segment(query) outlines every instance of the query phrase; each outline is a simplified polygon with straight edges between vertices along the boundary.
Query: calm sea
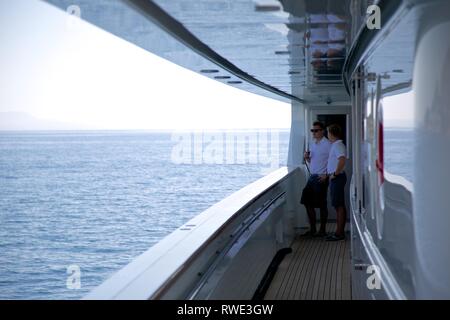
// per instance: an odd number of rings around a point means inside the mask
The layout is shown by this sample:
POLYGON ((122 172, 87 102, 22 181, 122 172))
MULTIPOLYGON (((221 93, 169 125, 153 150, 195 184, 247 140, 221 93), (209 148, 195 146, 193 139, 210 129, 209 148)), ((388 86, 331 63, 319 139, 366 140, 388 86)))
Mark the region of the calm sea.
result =
POLYGON ((255 150, 245 132, 216 133, 216 143, 231 136, 235 142, 235 155, 222 157, 225 164, 220 164, 220 148, 214 152, 198 139, 199 134, 185 134, 134 132, 66 132, 0 133, 0 299, 75 299, 80 298, 130 261, 187 221, 212 205, 271 171, 268 159, 279 158, 278 166, 286 165, 289 137, 289 131, 274 132, 263 131, 250 133, 252 138, 265 135, 268 141, 265 157, 253 158, 249 154, 255 150), (81 289, 67 289, 67 267, 77 265, 81 272, 81 289), (250 151, 243 157, 236 151, 244 145, 250 151), (271 157, 270 151, 278 148, 278 156, 271 157), (271 141, 279 143, 271 150, 271 141), (214 161, 219 164, 207 164, 214 161))
POLYGON ((398 175, 403 177, 413 183, 413 172, 414 166, 413 162, 414 146, 414 130, 410 129, 391 129, 385 130, 384 137, 384 164, 385 170, 392 174, 398 175))
MULTIPOLYGON (((199 134, 184 134, 137 132, 14 132, 0 133, 0 299, 78 299, 165 236, 210 206, 276 168, 267 164, 267 156, 256 159, 250 155, 255 152, 248 141, 242 138, 243 132, 231 133, 235 140, 235 151, 244 143, 251 151, 243 158, 236 153, 229 158, 218 148, 212 150, 205 141, 198 140, 199 134), (81 289, 71 289, 67 287, 68 266, 78 266, 81 272, 81 289), (194 152, 194 146, 200 146, 200 152, 194 152)), ((271 150, 278 151, 279 167, 286 164, 289 139, 289 131, 268 132, 269 141, 275 141, 278 146, 271 150)), ((390 155, 401 147, 402 154, 410 136, 401 130, 386 137, 390 155)), ((400 154, 390 160, 390 171, 406 170, 400 154)), ((221 144, 227 140, 225 133, 218 133, 212 141, 221 144)), ((253 133, 253 138, 261 133, 253 133)))

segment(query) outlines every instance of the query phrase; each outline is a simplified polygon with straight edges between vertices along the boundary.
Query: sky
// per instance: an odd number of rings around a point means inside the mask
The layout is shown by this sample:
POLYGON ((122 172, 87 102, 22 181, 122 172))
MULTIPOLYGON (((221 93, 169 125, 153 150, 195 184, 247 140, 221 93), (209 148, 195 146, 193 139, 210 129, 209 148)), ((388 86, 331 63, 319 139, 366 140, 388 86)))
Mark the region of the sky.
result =
MULTIPOLYGON (((81 20, 77 24, 68 23, 68 14, 39 0, 0 0, 0 39, 2 46, 0 53, 0 130, 35 129, 121 129, 155 129, 195 129, 290 128, 291 109, 290 104, 263 97, 237 89, 178 66, 81 20)), ((384 99, 385 126, 407 127, 413 124, 413 97, 410 93, 384 99)))
POLYGON ((0 0, 0 38, 2 45, 0 52, 0 103, 0 129, 22 126, 26 129, 79 129, 205 129, 268 128, 290 128, 290 104, 249 93, 213 80, 178 66, 83 21, 76 24, 68 24, 66 13, 39 0, 22 0, 12 1, 0 0))
POLYGON ((412 90, 408 92, 392 96, 385 97, 383 100, 383 113, 384 123, 385 127, 394 127, 405 128, 414 126, 414 95, 412 90))

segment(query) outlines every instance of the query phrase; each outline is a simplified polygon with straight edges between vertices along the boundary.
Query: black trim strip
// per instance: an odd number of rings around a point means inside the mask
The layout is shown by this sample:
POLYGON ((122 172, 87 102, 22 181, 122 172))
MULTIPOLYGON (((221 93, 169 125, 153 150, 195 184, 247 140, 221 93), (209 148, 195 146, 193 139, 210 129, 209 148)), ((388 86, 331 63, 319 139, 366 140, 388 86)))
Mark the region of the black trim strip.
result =
POLYGON ((265 83, 248 74, 217 53, 200 40, 179 22, 152 1, 148 0, 122 0, 127 3, 128 3, 149 20, 154 23, 173 37, 205 58, 231 73, 237 77, 263 89, 275 94, 301 103, 305 103, 305 100, 299 98, 265 83))
POLYGON ((284 248, 279 250, 276 254, 269 266, 253 296, 252 299, 258 301, 263 300, 277 271, 278 267, 286 255, 292 253, 292 248, 288 247, 289 248, 284 248))

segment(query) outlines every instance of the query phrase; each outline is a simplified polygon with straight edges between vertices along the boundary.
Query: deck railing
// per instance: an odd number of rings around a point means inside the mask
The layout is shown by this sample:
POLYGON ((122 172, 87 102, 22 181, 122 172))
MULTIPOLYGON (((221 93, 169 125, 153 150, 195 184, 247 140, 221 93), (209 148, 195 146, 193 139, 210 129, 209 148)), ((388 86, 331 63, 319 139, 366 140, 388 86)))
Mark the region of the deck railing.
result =
POLYGON ((306 181, 305 171, 299 167, 293 168, 283 167, 245 187, 207 209, 152 247, 87 295, 85 299, 251 299, 277 251, 290 245, 295 235, 295 228, 300 226, 299 215, 303 215, 302 208, 299 202, 299 196, 302 188, 306 181))

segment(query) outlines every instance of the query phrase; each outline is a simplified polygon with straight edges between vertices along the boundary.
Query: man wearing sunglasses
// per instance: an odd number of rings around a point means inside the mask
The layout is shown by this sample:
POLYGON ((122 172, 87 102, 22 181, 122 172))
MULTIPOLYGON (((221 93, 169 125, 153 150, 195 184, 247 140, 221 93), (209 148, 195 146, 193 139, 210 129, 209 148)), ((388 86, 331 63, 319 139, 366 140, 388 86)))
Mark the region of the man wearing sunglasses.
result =
POLYGON ((327 167, 331 143, 324 135, 325 126, 320 122, 318 121, 313 123, 311 131, 313 137, 313 141, 309 145, 304 155, 305 159, 309 165, 311 175, 308 180, 307 184, 303 190, 301 199, 301 203, 305 205, 310 224, 310 229, 304 236, 326 237, 326 226, 328 217, 327 200, 328 183, 327 172, 327 167), (319 232, 317 232, 316 225, 316 215, 315 208, 320 208, 320 227, 319 232))

